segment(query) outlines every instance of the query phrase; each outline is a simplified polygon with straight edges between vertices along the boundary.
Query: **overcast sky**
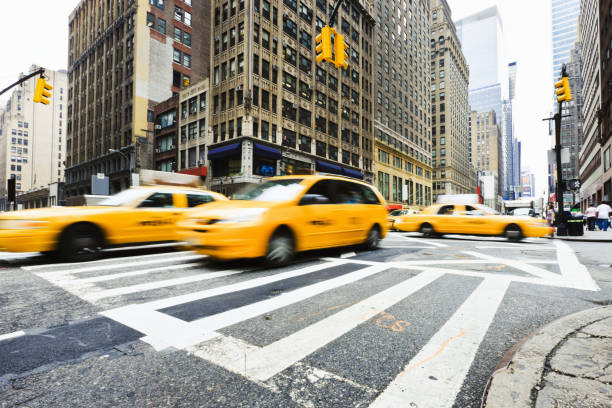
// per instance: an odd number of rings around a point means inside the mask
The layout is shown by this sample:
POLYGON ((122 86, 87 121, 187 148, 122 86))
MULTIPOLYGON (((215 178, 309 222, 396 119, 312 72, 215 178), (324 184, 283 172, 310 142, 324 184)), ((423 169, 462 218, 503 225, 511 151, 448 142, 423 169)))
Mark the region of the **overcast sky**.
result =
MULTIPOLYGON (((516 90, 517 94, 514 110, 515 133, 523 143, 523 168, 529 168, 536 173, 536 191, 538 195, 543 193, 546 183, 546 151, 552 145, 548 132, 548 124, 540 119, 547 117, 552 105, 551 98, 554 87, 551 73, 552 61, 550 0, 448 0, 455 21, 495 4, 499 6, 504 28, 504 54, 506 62, 517 61, 518 66, 516 90)), ((24 0, 14 1, 2 0, 0 8, 0 38, 4 39, 0 44, 0 55, 4 56, 0 69, 0 90, 15 81, 20 72, 26 72, 31 64, 37 64, 50 69, 67 69, 67 34, 68 16, 80 1, 76 0, 24 0)), ((3 104, 7 95, 1 95, 0 100, 3 104)))

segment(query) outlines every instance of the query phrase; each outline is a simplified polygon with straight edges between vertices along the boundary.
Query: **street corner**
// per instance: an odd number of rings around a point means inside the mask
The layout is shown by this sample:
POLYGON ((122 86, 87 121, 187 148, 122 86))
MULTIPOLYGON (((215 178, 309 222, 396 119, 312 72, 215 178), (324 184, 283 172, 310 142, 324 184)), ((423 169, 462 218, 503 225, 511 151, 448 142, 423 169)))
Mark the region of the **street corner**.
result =
POLYGON ((576 313, 553 322, 536 331, 513 347, 500 362, 497 369, 492 375, 482 403, 482 408, 523 407, 549 408, 556 407, 590 407, 595 408, 612 406, 612 306, 605 306, 576 313))

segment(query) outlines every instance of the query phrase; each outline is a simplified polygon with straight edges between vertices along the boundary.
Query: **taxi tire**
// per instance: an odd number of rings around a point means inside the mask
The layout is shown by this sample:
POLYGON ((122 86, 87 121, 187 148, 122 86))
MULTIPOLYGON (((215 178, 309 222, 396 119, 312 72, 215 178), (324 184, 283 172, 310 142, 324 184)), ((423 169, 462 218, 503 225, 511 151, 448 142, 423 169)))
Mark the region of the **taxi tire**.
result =
POLYGON ((290 231, 286 229, 278 229, 273 234, 269 241, 265 258, 266 261, 269 265, 274 267, 286 265, 293 260, 295 253, 295 244, 294 239, 290 231))
POLYGON ((67 228, 61 235, 58 248, 58 253, 62 259, 69 261, 78 262, 90 261, 99 257, 101 247, 103 246, 103 239, 100 231, 95 226, 84 224, 77 224, 67 228), (83 246, 87 241, 92 248, 88 248, 83 246))
POLYGON ((431 224, 427 223, 423 223, 419 228, 419 232, 425 237, 432 237, 436 235, 435 229, 434 228, 431 224))
POLYGON ((521 228, 518 225, 514 224, 510 224, 508 225, 507 225, 504 231, 504 237, 505 237, 509 240, 514 242, 518 242, 522 240, 523 236, 521 228))
POLYGON ((374 250, 378 248, 380 243, 381 237, 381 233, 380 229, 378 225, 374 225, 369 231, 364 244, 363 245, 364 249, 369 250, 374 250))

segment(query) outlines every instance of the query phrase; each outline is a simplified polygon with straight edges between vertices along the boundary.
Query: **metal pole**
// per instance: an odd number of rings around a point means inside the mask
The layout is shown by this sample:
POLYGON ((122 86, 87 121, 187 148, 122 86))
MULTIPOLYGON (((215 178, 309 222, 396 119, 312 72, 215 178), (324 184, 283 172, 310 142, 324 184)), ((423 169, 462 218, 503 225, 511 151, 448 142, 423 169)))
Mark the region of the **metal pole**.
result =
MULTIPOLYGON (((558 215, 556 220, 557 232, 557 236, 567 236, 567 226, 565 221, 563 191, 564 193, 563 182, 563 177, 561 155, 562 148, 561 143, 561 131, 562 109, 562 102, 558 102, 558 113, 554 116, 555 122, 555 145, 556 155, 557 177, 556 191, 558 206, 558 215)), ((565 74, 565 70, 563 70, 563 74, 565 74)))
POLYGON ((39 68, 39 69, 30 74, 27 75, 21 78, 17 81, 0 91, 0 95, 1 95, 12 88, 13 87, 24 82, 30 78, 40 74, 42 76, 44 73, 45 69, 43 68, 39 68))
POLYGON ((333 27, 334 22, 340 6, 342 4, 343 0, 338 0, 338 1, 334 7, 330 16, 329 23, 329 27, 333 27))

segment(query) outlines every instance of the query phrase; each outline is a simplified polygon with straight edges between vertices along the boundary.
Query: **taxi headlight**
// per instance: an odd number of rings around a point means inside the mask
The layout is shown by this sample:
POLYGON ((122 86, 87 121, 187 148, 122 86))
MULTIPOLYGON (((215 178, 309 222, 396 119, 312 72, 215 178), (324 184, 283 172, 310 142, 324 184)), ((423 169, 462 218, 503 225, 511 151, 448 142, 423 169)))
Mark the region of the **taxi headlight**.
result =
POLYGON ((224 217, 217 220, 216 223, 246 223, 255 221, 261 217, 269 209, 265 208, 250 208, 236 211, 224 217))
POLYGON ((11 219, 4 219, 0 221, 0 230, 12 230, 33 229, 44 228, 48 223, 47 221, 35 220, 11 219))

